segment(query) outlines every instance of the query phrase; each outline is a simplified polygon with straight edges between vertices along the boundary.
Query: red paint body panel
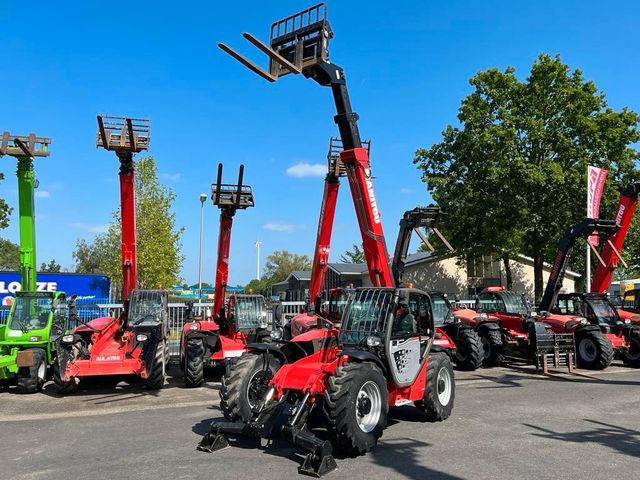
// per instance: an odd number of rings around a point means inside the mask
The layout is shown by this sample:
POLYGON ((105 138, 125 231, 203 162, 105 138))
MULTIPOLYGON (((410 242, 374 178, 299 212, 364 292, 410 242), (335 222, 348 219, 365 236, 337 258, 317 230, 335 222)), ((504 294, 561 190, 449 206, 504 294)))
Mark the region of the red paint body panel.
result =
POLYGON ((120 173, 120 196, 121 218, 121 250, 123 285, 123 301, 126 301, 130 293, 136 286, 137 278, 136 223, 135 200, 135 172, 120 173))
POLYGON ((388 406, 394 406, 423 399, 425 394, 428 363, 428 355, 427 358, 419 372, 417 377, 412 385, 407 387, 398 387, 392 382, 387 382, 388 394, 388 406))
POLYGON ((449 349, 455 349, 456 347, 453 341, 443 330, 438 327, 435 328, 434 344, 449 349))

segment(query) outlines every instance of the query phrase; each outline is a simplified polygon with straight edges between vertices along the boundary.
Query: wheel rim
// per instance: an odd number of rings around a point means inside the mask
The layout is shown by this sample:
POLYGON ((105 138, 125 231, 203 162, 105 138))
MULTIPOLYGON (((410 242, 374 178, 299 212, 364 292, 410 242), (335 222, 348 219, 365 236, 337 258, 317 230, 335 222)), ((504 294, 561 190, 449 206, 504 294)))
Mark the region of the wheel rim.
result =
POLYGON ((451 375, 448 369, 444 368, 441 368, 438 373, 437 380, 437 393, 440 404, 444 406, 448 404, 451 398, 452 390, 452 382, 451 375))
POLYGON ((273 376, 270 369, 266 370, 260 369, 253 374, 250 379, 247 388, 247 398, 249 405, 252 409, 255 408, 264 397, 267 391, 269 382, 273 376))
POLYGON ((590 339, 586 338, 581 341, 579 345, 579 351, 581 358, 587 362, 592 362, 596 360, 597 356, 597 349, 595 343, 590 339))
POLYGON ((483 360, 486 360, 490 358, 491 354, 491 344, 489 340, 489 339, 484 336, 480 336, 481 343, 482 347, 483 360))
POLYGON ((44 382, 46 375, 46 366, 44 361, 43 361, 38 365, 37 376, 39 381, 44 382))
POLYGON ((370 432, 378 425, 381 414, 382 406, 382 396, 378 385, 372 381, 367 381, 360 389, 356 398, 355 412, 358 425, 361 430, 366 433, 370 432))

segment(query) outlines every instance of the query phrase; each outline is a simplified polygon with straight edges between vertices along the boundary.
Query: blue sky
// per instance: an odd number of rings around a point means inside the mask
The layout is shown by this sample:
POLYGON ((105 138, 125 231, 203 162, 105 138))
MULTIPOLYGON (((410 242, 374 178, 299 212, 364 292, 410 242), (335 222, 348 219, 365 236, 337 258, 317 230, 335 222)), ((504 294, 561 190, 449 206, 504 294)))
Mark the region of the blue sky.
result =
MULTIPOLYGON (((197 280, 199 212, 199 193, 210 191, 218 162, 224 162, 229 181, 235 177, 239 163, 245 163, 245 180, 253 186, 257 207, 237 214, 233 232, 230 283, 245 283, 256 276, 255 240, 262 241, 262 262, 271 251, 283 249, 312 256, 324 176, 294 177, 290 173, 316 169, 293 168, 300 163, 324 165, 329 136, 337 134, 330 90, 300 76, 290 76, 270 85, 218 50, 216 43, 222 40, 261 62, 261 57, 240 35, 248 30, 266 41, 270 23, 310 5, 305 1, 216 2, 204 1, 166 2, 138 1, 125 4, 81 1, 57 2, 31 1, 27 12, 23 1, 8 0, 0 10, 0 46, 4 54, 0 70, 0 130, 53 137, 50 158, 36 160, 40 187, 36 206, 39 263, 54 258, 65 267, 73 267, 72 253, 77 237, 90 239, 105 227, 118 204, 117 161, 113 154, 95 149, 96 113, 152 118, 151 152, 158 162, 161 179, 177 193, 175 208, 178 224, 185 227, 183 276, 189 283, 197 280)), ((471 91, 467 80, 480 69, 514 66, 522 79, 539 53, 559 54, 571 67, 579 68, 605 92, 612 107, 640 110, 639 69, 637 34, 640 5, 636 2, 553 1, 515 2, 510 0, 398 2, 328 1, 329 17, 336 36, 331 45, 331 59, 346 69, 353 106, 360 115, 361 136, 372 139, 372 161, 376 189, 390 251, 394 245, 398 219, 406 209, 431 201, 412 162, 414 149, 437 142, 445 125, 455 122, 460 100, 471 91)), ((335 260, 360 238, 347 183, 343 182, 334 232, 331 260, 335 260)), ((213 282, 218 212, 208 200, 205 209, 204 280, 213 282)), ((0 185, 0 195, 15 207, 17 198, 13 159, 2 158, 0 168, 7 177, 0 185)), ((16 211, 9 226, 0 236, 18 242, 16 211)))

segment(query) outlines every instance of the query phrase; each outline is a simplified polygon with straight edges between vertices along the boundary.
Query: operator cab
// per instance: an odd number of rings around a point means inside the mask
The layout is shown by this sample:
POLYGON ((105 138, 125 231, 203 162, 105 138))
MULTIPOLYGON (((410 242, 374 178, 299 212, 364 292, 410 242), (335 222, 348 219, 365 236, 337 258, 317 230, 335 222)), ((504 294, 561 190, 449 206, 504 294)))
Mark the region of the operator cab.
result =
POLYGON ((523 295, 519 295, 514 292, 503 290, 497 291, 485 289, 477 296, 476 303, 476 310, 480 312, 491 313, 501 313, 509 315, 514 315, 529 316, 531 313, 528 303, 523 295))
POLYGON ((429 295, 431 299, 433 310, 434 326, 440 326, 451 323, 455 323, 460 320, 455 318, 451 304, 444 293, 437 291, 430 291, 429 295))
POLYGON ((622 309, 629 312, 636 313, 640 313, 640 289, 633 289, 625 292, 622 302, 622 309))
POLYGON ((613 327, 617 327, 621 326, 626 322, 622 321, 615 308, 605 294, 595 293, 583 294, 574 293, 570 294, 560 294, 555 307, 552 313, 557 313, 580 316, 586 318, 589 323, 599 325, 602 329, 609 330, 613 327))
POLYGON ((377 356, 381 361, 386 362, 397 386, 407 386, 413 383, 431 347, 434 336, 434 312, 432 300, 429 294, 415 289, 399 288, 358 288, 350 297, 346 306, 338 339, 345 349, 367 350, 377 356))
POLYGON ((228 321, 232 322, 237 330, 247 333, 254 333, 260 330, 265 330, 268 328, 266 307, 263 295, 238 294, 234 294, 229 297, 227 307, 228 317, 228 321))
POLYGON ((127 320, 129 325, 137 329, 150 329, 158 326, 162 324, 166 326, 167 322, 168 302, 167 295, 164 290, 147 290, 133 289, 128 299, 127 320))

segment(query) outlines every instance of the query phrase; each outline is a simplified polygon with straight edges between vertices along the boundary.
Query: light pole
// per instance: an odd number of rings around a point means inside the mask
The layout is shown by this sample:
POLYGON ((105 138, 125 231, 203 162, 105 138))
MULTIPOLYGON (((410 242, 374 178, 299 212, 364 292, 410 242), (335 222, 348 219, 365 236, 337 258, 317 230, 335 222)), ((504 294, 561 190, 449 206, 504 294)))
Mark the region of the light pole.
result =
POLYGON ((257 252, 256 274, 257 281, 258 280, 260 280, 260 246, 263 242, 256 240, 255 244, 257 252))
POLYGON ((200 243, 199 254, 198 285, 198 297, 199 303, 202 303, 202 268, 203 246, 203 229, 204 209, 204 205, 207 198, 206 194, 202 193, 200 196, 201 207, 200 224, 200 243))

